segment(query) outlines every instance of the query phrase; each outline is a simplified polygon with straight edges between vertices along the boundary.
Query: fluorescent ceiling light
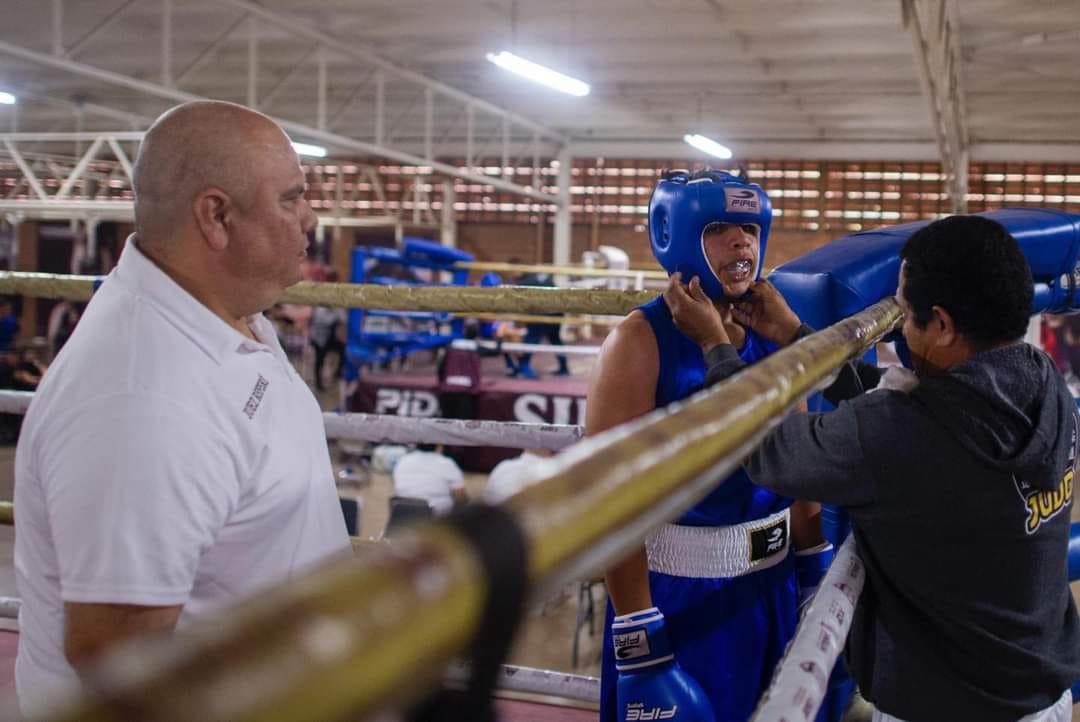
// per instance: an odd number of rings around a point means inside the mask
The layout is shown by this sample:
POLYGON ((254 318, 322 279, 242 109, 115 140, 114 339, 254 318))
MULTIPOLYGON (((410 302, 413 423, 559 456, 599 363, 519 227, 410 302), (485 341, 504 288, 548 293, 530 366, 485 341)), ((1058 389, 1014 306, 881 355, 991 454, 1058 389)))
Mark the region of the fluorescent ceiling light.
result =
POLYGON ((502 68, 559 91, 580 97, 588 95, 590 91, 589 84, 530 61, 505 51, 497 53, 486 53, 486 59, 502 68))
POLYGON ((12 105, 16 104, 16 96, 9 93, 0 91, 0 104, 12 105))
POLYGON ((320 146, 296 142, 292 142, 292 145, 295 151, 300 155, 319 157, 326 157, 327 153, 326 148, 320 146))
POLYGON ((733 157, 733 152, 727 147, 709 138, 699 134, 687 134, 683 136, 685 142, 698 150, 722 159, 729 159, 733 157))

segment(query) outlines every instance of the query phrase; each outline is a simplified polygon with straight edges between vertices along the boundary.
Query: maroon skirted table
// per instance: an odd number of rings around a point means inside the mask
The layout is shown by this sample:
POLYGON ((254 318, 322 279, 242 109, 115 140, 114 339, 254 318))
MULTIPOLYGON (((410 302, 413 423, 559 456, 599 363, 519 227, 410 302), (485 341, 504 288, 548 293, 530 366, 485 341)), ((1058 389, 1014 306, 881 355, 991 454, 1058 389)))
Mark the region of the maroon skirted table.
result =
MULTIPOLYGON (((474 390, 467 392, 448 392, 442 389, 435 375, 430 374, 368 374, 361 377, 356 391, 349 401, 349 411, 416 417, 442 417, 559 424, 584 424, 587 380, 580 377, 550 377, 533 380, 510 378, 483 377, 474 390)), ((499 461, 520 454, 520 450, 497 447, 456 447, 450 451, 463 468, 470 471, 487 472, 499 461)))

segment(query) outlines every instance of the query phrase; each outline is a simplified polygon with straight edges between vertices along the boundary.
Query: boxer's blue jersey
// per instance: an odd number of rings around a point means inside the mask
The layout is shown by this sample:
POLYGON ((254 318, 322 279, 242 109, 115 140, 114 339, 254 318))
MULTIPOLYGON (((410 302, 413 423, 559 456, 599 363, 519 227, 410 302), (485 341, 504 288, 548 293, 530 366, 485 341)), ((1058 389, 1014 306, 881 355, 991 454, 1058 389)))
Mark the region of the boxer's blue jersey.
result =
MULTIPOLYGON (((676 328, 665 300, 661 296, 639 308, 648 320, 655 336, 659 353, 659 372, 656 391, 656 407, 660 408, 687 397, 702 388, 706 372, 703 355, 699 347, 676 328)), ((791 500, 754 485, 741 466, 708 496, 685 513, 676 523, 692 526, 724 526, 737 524, 765 517, 790 506, 791 500)), ((773 353, 778 347, 746 328, 746 340, 739 352, 739 357, 749 365, 773 353)))
MULTIPOLYGON (((723 578, 680 577, 649 571, 649 584, 652 601, 665 616, 669 635, 679 665, 702 686, 712 706, 717 722, 748 722, 760 696, 773 677, 775 667, 793 635, 797 618, 797 594, 793 556, 788 556, 774 566, 737 577, 723 578)), ((641 307, 656 336, 660 362, 656 396, 657 408, 684 398, 701 389, 706 371, 701 349, 676 329, 662 297, 641 307)), ((788 507, 791 501, 754 486, 741 469, 730 475, 716 490, 678 520, 679 524, 695 526, 727 526, 762 518, 788 507)), ((617 678, 610 626, 614 613, 609 602, 601 671, 601 722, 618 722, 617 678)), ((747 339, 738 355, 751 364, 775 351, 775 347, 747 329, 747 339)))

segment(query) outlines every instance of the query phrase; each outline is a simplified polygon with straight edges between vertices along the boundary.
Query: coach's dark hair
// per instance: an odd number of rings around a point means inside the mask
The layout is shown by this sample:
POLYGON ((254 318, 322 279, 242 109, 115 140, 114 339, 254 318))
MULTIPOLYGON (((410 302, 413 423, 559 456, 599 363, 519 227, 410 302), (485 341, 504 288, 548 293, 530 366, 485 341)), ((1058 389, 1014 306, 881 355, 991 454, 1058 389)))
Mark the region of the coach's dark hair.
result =
POLYGON ((1032 311, 1033 283, 1030 268, 1016 241, 1000 223, 980 216, 958 215, 934 221, 911 236, 900 251, 900 258, 906 262, 904 296, 920 329, 932 319, 932 306, 939 306, 951 315, 958 330, 979 349, 1017 340, 1025 334, 1032 311))

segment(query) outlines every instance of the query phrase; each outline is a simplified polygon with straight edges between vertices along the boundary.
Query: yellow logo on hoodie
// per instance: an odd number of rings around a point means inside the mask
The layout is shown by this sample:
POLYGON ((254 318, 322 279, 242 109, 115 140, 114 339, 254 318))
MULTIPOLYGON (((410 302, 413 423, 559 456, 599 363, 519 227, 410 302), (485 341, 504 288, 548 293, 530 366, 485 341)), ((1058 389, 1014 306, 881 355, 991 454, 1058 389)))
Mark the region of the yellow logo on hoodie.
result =
POLYGON ((1073 419, 1074 423, 1069 454, 1069 465, 1057 488, 1049 491, 1038 489, 1014 476, 1016 487, 1025 504, 1027 512, 1026 531, 1029 535, 1035 533, 1041 526, 1071 504, 1073 493, 1073 486, 1077 456, 1077 447, 1080 442, 1080 419, 1074 414, 1073 419))
POLYGON ((1039 490, 1024 482, 1016 479, 1017 488, 1025 503, 1027 511, 1026 532, 1031 535, 1038 530, 1042 524, 1050 520, 1062 510, 1070 505, 1073 495, 1074 470, 1071 468, 1066 471, 1059 486, 1051 491, 1039 490))

